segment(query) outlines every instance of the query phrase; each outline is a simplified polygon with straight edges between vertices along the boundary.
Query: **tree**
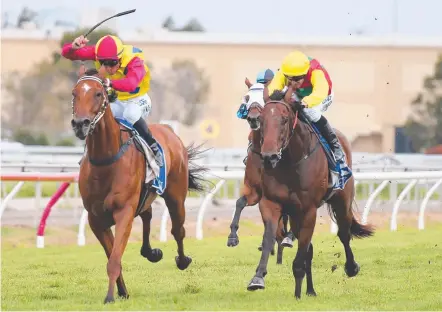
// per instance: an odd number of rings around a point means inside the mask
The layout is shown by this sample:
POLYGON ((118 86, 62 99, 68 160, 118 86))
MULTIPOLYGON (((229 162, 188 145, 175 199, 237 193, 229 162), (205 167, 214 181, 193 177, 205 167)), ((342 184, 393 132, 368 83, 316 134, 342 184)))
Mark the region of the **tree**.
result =
POLYGON ((197 67, 196 64, 189 60, 176 60, 171 65, 171 67, 158 74, 153 75, 151 86, 151 94, 154 107, 152 111, 152 119, 157 120, 164 119, 177 120, 186 125, 193 125, 198 119, 202 111, 209 92, 210 86, 208 79, 203 70, 197 67))
POLYGON ((164 21, 162 24, 162 28, 168 29, 170 31, 174 31, 175 29, 175 22, 172 16, 168 16, 164 21))
POLYGON ((414 149, 419 151, 442 143, 442 54, 435 65, 433 75, 425 78, 423 84, 424 90, 418 94, 412 103, 412 113, 405 124, 404 128, 405 132, 411 139, 414 149))
MULTIPOLYGON (((47 136, 51 141, 55 141, 59 140, 60 133, 69 127, 71 116, 71 90, 73 85, 77 79, 77 68, 79 62, 72 62, 61 57, 59 51, 53 53, 51 60, 45 60, 37 64, 25 75, 10 74, 2 86, 10 96, 10 103, 4 103, 2 114, 2 120, 12 131, 27 130, 35 133, 38 131, 45 131, 47 136)), ((67 42, 71 42, 77 37, 87 32, 87 29, 79 29, 78 31, 65 33, 58 46, 62 47, 67 42)), ((90 44, 94 44, 103 36, 107 34, 115 34, 108 29, 102 28, 93 32, 88 36, 90 44)), ((86 66, 93 66, 91 62, 87 62, 86 66)))
POLYGON ((32 22, 36 23, 36 20, 35 20, 38 15, 35 11, 31 10, 27 7, 24 7, 20 13, 17 19, 16 27, 19 28, 23 28, 26 23, 32 22))
POLYGON ((176 25, 175 21, 172 16, 168 16, 163 22, 162 24, 162 28, 164 28, 172 32, 205 32, 204 28, 201 24, 196 18, 192 18, 182 27, 176 27, 176 25))

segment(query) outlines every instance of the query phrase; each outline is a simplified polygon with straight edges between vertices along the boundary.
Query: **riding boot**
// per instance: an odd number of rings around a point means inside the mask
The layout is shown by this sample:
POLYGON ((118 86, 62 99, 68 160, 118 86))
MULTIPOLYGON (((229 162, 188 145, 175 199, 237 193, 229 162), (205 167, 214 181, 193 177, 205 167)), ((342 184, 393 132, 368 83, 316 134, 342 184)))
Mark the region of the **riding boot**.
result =
POLYGON ((343 189, 345 185, 348 180, 352 175, 352 173, 346 162, 346 157, 342 147, 334 130, 331 126, 327 119, 322 115, 321 118, 315 123, 318 127, 321 134, 327 141, 332 149, 337 166, 335 170, 339 175, 339 185, 336 186, 337 189, 343 189))
POLYGON ((144 139, 150 147, 155 156, 155 160, 158 165, 158 166, 162 167, 164 165, 163 162, 163 158, 157 142, 153 137, 144 119, 140 118, 134 125, 134 127, 137 131, 144 139))

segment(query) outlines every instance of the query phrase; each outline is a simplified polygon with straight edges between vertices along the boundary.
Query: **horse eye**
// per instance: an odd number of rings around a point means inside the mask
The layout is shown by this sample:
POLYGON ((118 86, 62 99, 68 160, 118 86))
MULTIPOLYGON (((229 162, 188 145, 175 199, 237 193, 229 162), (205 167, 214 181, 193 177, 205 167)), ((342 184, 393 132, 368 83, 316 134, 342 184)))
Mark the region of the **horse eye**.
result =
POLYGON ((288 117, 282 117, 282 123, 285 124, 288 122, 288 117))
POLYGON ((101 92, 97 92, 96 95, 96 97, 101 97, 102 95, 102 93, 101 92))

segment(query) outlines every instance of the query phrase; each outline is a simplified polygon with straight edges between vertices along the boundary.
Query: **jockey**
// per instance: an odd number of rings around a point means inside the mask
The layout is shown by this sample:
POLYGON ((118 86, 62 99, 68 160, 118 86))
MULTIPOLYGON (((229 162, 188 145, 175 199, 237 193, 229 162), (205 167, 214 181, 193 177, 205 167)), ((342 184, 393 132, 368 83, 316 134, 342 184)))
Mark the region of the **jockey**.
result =
POLYGON ((331 147, 337 164, 337 168, 332 169, 332 173, 334 189, 343 189, 347 181, 352 175, 352 173, 346 162, 345 154, 335 132, 327 120, 322 114, 333 103, 333 97, 332 82, 328 73, 322 65, 315 59, 310 58, 300 51, 293 51, 286 56, 283 61, 281 66, 281 70, 276 73, 275 77, 268 87, 269 96, 276 90, 285 90, 290 84, 295 91, 292 97, 293 100, 301 101, 304 106, 304 113, 307 119, 316 125, 323 137, 327 140, 331 147))
POLYGON ((104 82, 104 86, 113 88, 117 94, 117 100, 110 104, 113 115, 118 118, 123 118, 130 123, 145 140, 149 145, 155 155, 155 159, 160 168, 163 164, 163 158, 157 142, 153 137, 146 123, 145 118, 150 114, 151 108, 151 100, 148 94, 150 87, 150 73, 149 69, 144 62, 144 55, 142 50, 133 46, 123 44, 121 40, 116 36, 106 35, 99 40, 96 45, 85 46, 89 40, 83 36, 78 37, 71 43, 65 44, 62 49, 62 55, 66 58, 72 60, 93 60, 98 71, 101 66, 104 66, 106 73, 106 78, 104 82))
MULTIPOLYGON (((264 87, 269 85, 272 80, 274 77, 274 72, 270 69, 266 69, 259 72, 256 78, 256 83, 259 83, 264 85, 264 87)), ((245 119, 247 118, 248 110, 248 104, 250 103, 242 103, 239 108, 237 112, 237 117, 241 119, 245 119)))

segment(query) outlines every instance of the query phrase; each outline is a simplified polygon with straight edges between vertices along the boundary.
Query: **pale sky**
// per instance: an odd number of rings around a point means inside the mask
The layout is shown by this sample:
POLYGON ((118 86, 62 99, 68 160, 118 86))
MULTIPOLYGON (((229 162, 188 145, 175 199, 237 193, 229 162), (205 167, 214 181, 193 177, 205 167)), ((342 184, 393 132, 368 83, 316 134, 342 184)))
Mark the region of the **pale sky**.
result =
POLYGON ((183 24, 192 17, 196 17, 209 32, 217 32, 230 33, 234 32, 251 33, 283 33, 305 35, 330 36, 342 36, 349 35, 358 28, 362 28, 370 35, 381 35, 394 33, 395 27, 401 36, 442 36, 442 0, 303 0, 161 0, 34 0, 1 0, 2 10, 2 16, 6 11, 14 22, 21 7, 26 6, 39 12, 49 25, 56 19, 67 19, 75 22, 79 20, 80 12, 90 8, 109 7, 118 12, 134 8, 138 11, 131 15, 118 18, 118 31, 129 31, 138 27, 158 28, 167 15, 172 15, 179 26, 183 24))

